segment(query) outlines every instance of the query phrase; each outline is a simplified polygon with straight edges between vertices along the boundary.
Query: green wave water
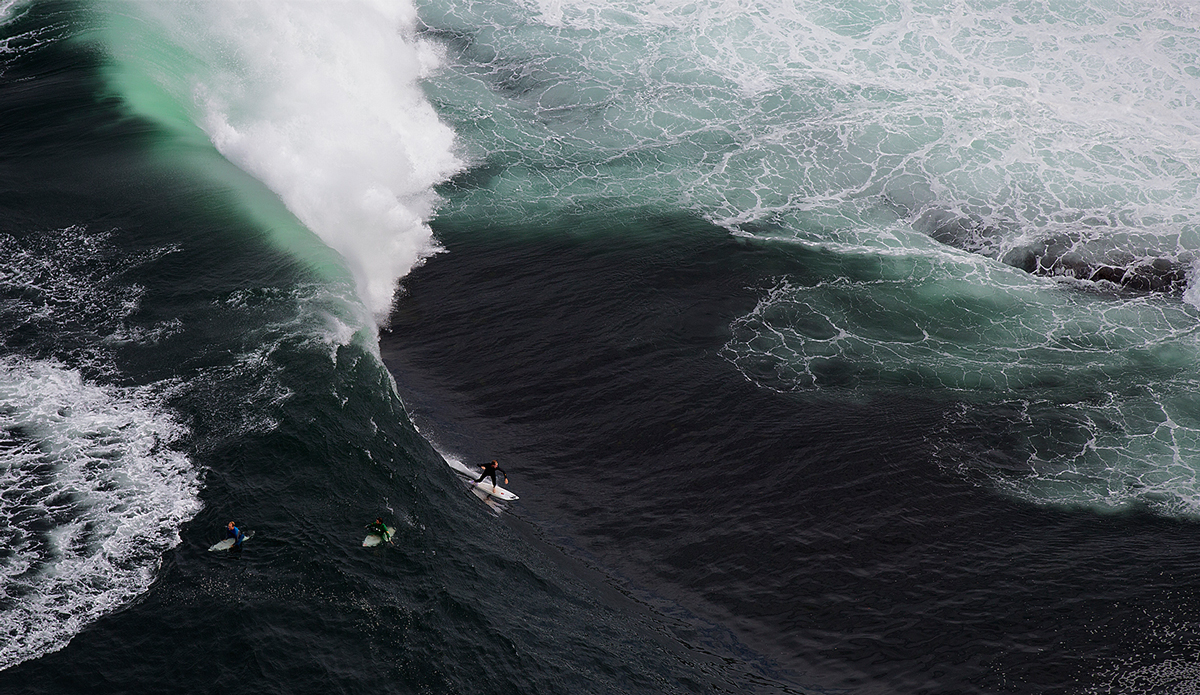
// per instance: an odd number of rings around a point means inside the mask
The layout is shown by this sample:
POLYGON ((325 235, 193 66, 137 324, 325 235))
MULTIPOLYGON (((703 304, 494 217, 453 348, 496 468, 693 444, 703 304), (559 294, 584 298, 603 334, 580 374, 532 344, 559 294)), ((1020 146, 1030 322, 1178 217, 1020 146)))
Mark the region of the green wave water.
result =
POLYGON ((116 95, 134 113, 173 134, 157 146, 166 164, 189 167, 202 178, 227 189, 275 245, 296 257, 332 283, 352 285, 341 294, 343 302, 367 314, 346 319, 367 328, 386 320, 399 278, 437 248, 426 222, 437 199, 431 187, 455 171, 459 163, 450 151, 452 133, 441 124, 423 97, 416 82, 437 60, 412 34, 413 9, 404 3, 372 2, 354 4, 207 2, 157 4, 133 2, 97 4, 98 42, 111 59, 108 77, 116 95))

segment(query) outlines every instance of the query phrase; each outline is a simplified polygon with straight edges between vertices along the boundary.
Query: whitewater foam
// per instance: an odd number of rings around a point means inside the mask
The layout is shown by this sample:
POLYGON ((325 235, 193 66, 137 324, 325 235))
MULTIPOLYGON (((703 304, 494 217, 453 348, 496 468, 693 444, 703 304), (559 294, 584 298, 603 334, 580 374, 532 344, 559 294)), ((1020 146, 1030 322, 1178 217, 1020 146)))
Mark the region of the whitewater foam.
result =
POLYGON ((473 158, 498 170, 486 186, 463 197, 465 207, 503 219, 533 219, 622 200, 635 206, 687 208, 730 228, 764 220, 816 242, 887 216, 888 200, 915 216, 932 206, 974 215, 1017 234, 1037 233, 1049 223, 1078 224, 1092 217, 1120 219, 1112 235, 1184 223, 1186 241, 1195 246, 1198 209, 1191 190, 1200 157, 1195 142, 1200 80, 1191 74, 1196 42, 1192 10, 1167 4, 1091 8, 1044 5, 1018 13, 1002 5, 980 4, 944 9, 903 1, 867 4, 803 2, 635 3, 615 2, 552 2, 513 8, 432 4, 422 10, 427 22, 450 37, 459 78, 434 80, 436 98, 450 107, 473 158))
POLYGON ((5 23, 18 14, 17 10, 25 4, 25 0, 0 0, 0 23, 5 23))
POLYGON ((58 649, 97 618, 120 608, 149 587, 164 552, 179 544, 178 528, 198 512, 199 474, 187 457, 173 446, 188 433, 165 405, 175 381, 136 387, 105 386, 88 380, 83 373, 125 380, 112 355, 118 346, 167 340, 182 328, 178 320, 143 326, 131 321, 146 291, 129 277, 152 261, 176 250, 171 245, 127 254, 116 246, 113 233, 74 226, 21 236, 0 235, 0 344, 7 354, 0 356, 0 527, 0 659, 1 669, 58 649), (40 356, 53 353, 73 365, 40 356))
POLYGON ((51 362, 0 358, 0 482, 6 493, 0 497, 0 632, 0 670, 61 648, 89 624, 124 605, 150 587, 164 552, 180 543, 178 529, 199 511, 199 475, 186 456, 171 447, 187 432, 159 403, 161 397, 154 388, 122 389, 89 384, 75 371, 51 362))

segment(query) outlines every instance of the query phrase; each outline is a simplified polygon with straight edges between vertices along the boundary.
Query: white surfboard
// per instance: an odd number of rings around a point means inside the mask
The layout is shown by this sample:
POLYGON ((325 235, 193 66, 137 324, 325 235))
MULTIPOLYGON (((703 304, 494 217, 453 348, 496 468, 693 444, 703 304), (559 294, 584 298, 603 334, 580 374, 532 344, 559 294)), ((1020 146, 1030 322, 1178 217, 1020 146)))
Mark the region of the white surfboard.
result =
POLYGON ((475 489, 488 495, 506 501, 514 501, 520 498, 517 495, 502 487, 492 485, 490 479, 480 482, 471 481, 475 489))
POLYGON ((375 547, 386 541, 389 541, 394 535, 395 531, 395 527, 387 527, 388 531, 386 537, 382 537, 378 534, 368 534, 364 539, 362 545, 364 547, 375 547))
MULTIPOLYGON (((235 543, 235 539, 231 538, 227 538, 207 548, 210 552, 215 551, 221 551, 228 550, 233 547, 235 543)), ((244 533, 243 539, 243 543, 253 537, 255 531, 248 531, 244 533)))

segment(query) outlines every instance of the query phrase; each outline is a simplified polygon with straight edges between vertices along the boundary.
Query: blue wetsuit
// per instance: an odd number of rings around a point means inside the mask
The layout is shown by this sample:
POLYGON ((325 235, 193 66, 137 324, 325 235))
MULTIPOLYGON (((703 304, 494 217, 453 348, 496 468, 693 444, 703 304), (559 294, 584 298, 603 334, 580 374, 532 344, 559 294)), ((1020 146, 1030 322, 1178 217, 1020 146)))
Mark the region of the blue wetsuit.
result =
POLYGON ((244 536, 238 527, 235 526, 233 529, 227 529, 227 538, 235 538, 235 546, 240 547, 244 539, 244 536))

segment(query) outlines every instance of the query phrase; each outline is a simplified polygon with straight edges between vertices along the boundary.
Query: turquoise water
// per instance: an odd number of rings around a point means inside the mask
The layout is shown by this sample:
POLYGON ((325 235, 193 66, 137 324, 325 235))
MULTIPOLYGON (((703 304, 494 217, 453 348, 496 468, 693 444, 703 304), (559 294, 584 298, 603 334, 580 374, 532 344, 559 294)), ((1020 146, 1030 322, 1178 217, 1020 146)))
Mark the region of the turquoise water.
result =
MULTIPOLYGON (((1196 15, 1189 7, 1167 3, 892 3, 682 3, 544 3, 521 7, 423 5, 422 18, 446 47, 450 67, 429 82, 429 96, 462 139, 461 149, 480 175, 441 210, 446 218, 542 219, 628 208, 688 211, 759 243, 793 245, 809 266, 802 274, 777 277, 752 313, 738 320, 724 353, 748 378, 770 389, 868 394, 899 389, 965 402, 963 417, 989 418, 996 403, 1023 413, 1012 425, 1031 474, 1017 481, 993 474, 993 483, 1034 502, 1116 508, 1144 502, 1169 514, 1195 515, 1197 502, 1196 310, 1190 293, 1167 297, 1121 292, 1108 283, 1032 277, 999 262, 1022 247, 1053 244, 1088 262, 1136 264, 1139 259, 1168 259, 1188 271, 1197 246, 1196 15), (1049 435, 1044 419, 1070 413, 1049 435)), ((976 468, 969 456, 952 456, 952 468, 976 468)))

